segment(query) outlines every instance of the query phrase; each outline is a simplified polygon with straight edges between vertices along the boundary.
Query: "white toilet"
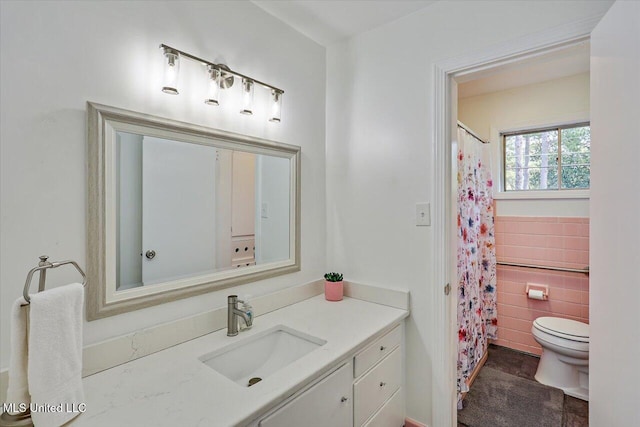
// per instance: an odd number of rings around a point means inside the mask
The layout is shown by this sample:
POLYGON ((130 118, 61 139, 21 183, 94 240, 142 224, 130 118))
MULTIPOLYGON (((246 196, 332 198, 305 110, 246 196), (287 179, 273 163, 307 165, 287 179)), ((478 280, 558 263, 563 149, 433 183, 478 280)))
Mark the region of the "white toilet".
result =
POLYGON ((588 401, 589 341, 589 325, 584 323, 567 319, 552 317, 539 317, 533 323, 532 332, 534 339, 543 347, 543 353, 540 360, 535 377, 537 381, 543 384, 561 389, 568 395, 588 401))

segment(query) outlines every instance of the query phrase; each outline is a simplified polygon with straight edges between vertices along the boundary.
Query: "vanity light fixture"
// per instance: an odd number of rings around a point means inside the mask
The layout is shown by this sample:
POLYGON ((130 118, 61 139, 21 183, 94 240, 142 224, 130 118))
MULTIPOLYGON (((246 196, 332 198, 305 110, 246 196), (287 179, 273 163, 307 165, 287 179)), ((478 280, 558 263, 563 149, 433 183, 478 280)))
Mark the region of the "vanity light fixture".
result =
POLYGON ((167 47, 163 47, 163 53, 166 58, 164 74, 164 84, 162 90, 165 93, 174 95, 178 94, 177 86, 180 64, 179 53, 173 49, 167 47))
POLYGON ((269 121, 274 122, 280 122, 283 90, 255 79, 232 70, 224 64, 217 64, 200 58, 161 43, 160 47, 166 59, 164 78, 163 92, 176 95, 178 94, 177 86, 180 61, 185 58, 199 63, 206 67, 208 86, 208 92, 204 102, 209 105, 216 106, 220 105, 220 98, 221 90, 227 89, 233 86, 235 77, 242 79, 242 108, 240 112, 247 115, 253 115, 254 86, 258 85, 271 91, 271 99, 269 121))

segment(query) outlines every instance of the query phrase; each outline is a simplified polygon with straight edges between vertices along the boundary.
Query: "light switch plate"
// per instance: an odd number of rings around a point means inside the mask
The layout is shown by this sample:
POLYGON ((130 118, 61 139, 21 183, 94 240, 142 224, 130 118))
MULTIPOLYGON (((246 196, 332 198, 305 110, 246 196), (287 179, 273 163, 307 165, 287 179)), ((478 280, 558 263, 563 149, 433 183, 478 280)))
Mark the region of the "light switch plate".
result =
POLYGON ((416 206, 416 226, 431 226, 430 209, 430 203, 417 203, 416 206))
POLYGON ((261 206, 261 218, 266 219, 269 217, 269 206, 267 202, 263 202, 261 206))

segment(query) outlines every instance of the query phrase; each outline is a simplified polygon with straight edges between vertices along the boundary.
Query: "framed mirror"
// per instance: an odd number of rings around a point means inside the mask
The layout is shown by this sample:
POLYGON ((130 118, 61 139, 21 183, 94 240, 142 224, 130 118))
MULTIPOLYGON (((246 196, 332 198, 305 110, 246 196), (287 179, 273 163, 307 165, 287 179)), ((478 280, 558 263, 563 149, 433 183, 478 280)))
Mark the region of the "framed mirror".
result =
POLYGON ((110 107, 88 102, 88 276, 87 317, 91 320, 300 270, 300 147, 237 134, 110 107))

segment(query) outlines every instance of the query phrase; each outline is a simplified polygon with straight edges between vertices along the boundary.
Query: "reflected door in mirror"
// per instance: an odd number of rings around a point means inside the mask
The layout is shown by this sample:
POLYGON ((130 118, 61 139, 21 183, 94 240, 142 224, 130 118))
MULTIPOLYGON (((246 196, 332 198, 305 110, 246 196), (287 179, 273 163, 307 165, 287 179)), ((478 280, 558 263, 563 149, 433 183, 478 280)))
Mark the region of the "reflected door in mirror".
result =
POLYGON ((288 159, 177 141, 145 135, 117 132, 118 219, 118 291, 204 275, 235 268, 248 267, 260 263, 285 260, 289 257, 290 197, 290 168, 288 159))
POLYGON ((215 190, 216 150, 209 146, 183 143, 145 136, 143 140, 143 181, 142 202, 143 208, 142 247, 145 254, 142 263, 142 282, 147 285, 215 271, 215 225, 216 221, 215 190), (150 250, 155 251, 155 257, 149 259, 145 253, 150 250))

